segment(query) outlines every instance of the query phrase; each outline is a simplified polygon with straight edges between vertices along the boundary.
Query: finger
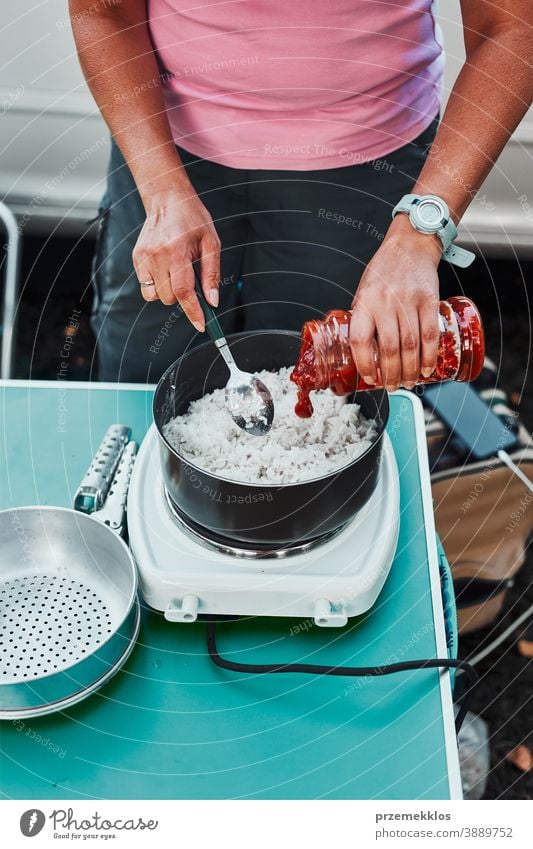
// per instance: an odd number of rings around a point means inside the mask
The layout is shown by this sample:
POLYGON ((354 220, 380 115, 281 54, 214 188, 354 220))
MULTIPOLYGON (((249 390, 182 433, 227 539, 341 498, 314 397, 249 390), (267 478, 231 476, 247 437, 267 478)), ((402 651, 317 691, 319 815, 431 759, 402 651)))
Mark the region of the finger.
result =
POLYGON ((207 301, 214 307, 218 307, 219 301, 220 265, 220 242, 215 238, 210 235, 203 239, 200 246, 201 254, 201 261, 200 265, 201 273, 201 282, 202 290, 207 301))
POLYGON ((159 299, 166 305, 172 305, 176 303, 176 298, 172 290, 169 278, 167 259, 158 254, 150 253, 143 250, 133 252, 133 262, 136 273, 140 283, 146 283, 151 280, 153 283, 153 288, 148 286, 141 286, 142 295, 147 300, 153 301, 159 299))
POLYGON ((379 366, 384 387, 389 391, 395 391, 400 384, 401 374, 400 337, 397 317, 395 313, 389 313, 377 318, 377 338, 379 366))
POLYGON ((166 261, 161 261, 155 265, 153 275, 157 296, 163 304, 171 306, 176 303, 177 299, 172 287, 169 270, 166 261))
POLYGON ((158 300, 158 297, 154 281, 151 276, 150 279, 140 283, 141 294, 144 300, 149 302, 153 301, 158 300))
POLYGON ((419 311, 419 319, 421 347, 421 359, 420 368, 422 375, 426 378, 430 376, 435 369, 437 361, 440 334, 439 325, 439 317, 438 300, 435 299, 422 305, 419 311))
POLYGON ((188 319, 199 332, 205 331, 205 318, 194 287, 195 281, 193 267, 190 260, 179 266, 175 265, 171 266, 170 276, 172 288, 174 294, 188 319))
POLYGON ((132 259, 135 271, 139 284, 142 297, 147 301, 153 301, 157 299, 157 295, 154 278, 153 270, 148 257, 143 254, 139 255, 135 251, 132 255, 132 259))
POLYGON ((403 308, 399 316, 400 342, 401 372, 400 383, 407 388, 411 388, 418 382, 420 374, 420 340, 418 312, 414 307, 408 306, 403 308))
POLYGON ((362 306, 357 306, 353 308, 350 326, 350 343, 353 357, 359 374, 367 385, 374 385, 377 381, 376 353, 375 338, 375 322, 373 317, 367 309, 362 306))

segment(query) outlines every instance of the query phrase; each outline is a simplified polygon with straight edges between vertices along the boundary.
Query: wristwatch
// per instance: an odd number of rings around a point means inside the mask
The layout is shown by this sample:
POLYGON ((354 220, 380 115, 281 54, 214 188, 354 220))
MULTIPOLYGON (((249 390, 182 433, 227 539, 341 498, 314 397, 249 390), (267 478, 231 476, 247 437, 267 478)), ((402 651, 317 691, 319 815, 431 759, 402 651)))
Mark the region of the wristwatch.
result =
POLYGON ((475 254, 454 244, 457 234, 457 229, 450 215, 448 206, 440 197, 432 195, 425 195, 405 194, 394 208, 392 214, 393 219, 399 212, 408 214, 411 225, 419 232, 438 235, 443 247, 443 258, 454 265, 464 268, 469 267, 475 258, 475 254))

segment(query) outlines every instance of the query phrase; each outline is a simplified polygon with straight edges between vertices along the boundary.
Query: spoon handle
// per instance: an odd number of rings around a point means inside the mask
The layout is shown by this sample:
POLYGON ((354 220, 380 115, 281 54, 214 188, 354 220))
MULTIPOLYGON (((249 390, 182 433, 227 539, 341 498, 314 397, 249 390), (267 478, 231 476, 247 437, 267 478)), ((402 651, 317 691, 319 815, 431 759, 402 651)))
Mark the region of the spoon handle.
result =
POLYGON ((221 341, 226 342, 224 333, 221 327, 213 308, 209 305, 204 296, 201 288, 199 272, 196 262, 192 262, 196 284, 196 292, 203 310, 205 318, 205 327, 208 334, 213 342, 221 341))
POLYGON ((196 281, 196 292, 203 310, 205 319, 205 327, 209 336, 216 346, 220 354, 231 372, 238 371, 236 364, 218 319, 213 309, 206 300, 201 289, 199 275, 196 263, 193 263, 193 267, 196 281))
POLYGON ((205 324, 206 330, 213 342, 226 342, 224 333, 221 327, 217 317, 212 307, 210 306, 202 295, 201 297, 201 301, 205 317, 205 324))

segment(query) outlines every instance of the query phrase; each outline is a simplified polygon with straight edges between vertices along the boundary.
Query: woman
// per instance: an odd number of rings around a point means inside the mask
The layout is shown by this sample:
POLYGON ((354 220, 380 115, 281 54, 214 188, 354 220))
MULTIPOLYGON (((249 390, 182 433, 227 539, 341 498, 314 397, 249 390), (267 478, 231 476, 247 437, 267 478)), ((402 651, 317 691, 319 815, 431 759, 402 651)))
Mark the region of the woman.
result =
POLYGON ((429 374, 435 365, 437 340, 438 265, 442 257, 463 266, 473 258, 452 245, 459 220, 533 98, 532 29, 528 22, 529 0, 462 0, 466 58, 439 127, 442 51, 431 0, 399 0, 395 3, 363 0, 236 0, 195 6, 182 0, 70 0, 73 29, 84 74, 114 139, 93 275, 96 297, 93 325, 98 335, 101 378, 113 380, 156 380, 164 368, 200 337, 205 322, 195 291, 194 262, 198 262, 204 296, 219 309, 224 329, 273 327, 299 329, 302 321, 333 307, 353 307, 352 346, 358 369, 369 384, 377 379, 372 340, 376 341, 379 364, 387 389, 413 385, 419 373, 429 374))

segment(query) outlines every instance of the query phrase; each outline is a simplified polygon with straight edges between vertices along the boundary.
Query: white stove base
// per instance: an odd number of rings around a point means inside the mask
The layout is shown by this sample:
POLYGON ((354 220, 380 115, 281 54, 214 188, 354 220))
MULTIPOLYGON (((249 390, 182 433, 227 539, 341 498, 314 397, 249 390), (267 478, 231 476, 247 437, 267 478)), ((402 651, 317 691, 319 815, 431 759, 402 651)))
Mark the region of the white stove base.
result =
POLYGON ((393 561, 399 532, 399 478, 393 449, 388 435, 384 433, 383 456, 378 483, 372 497, 349 524, 333 538, 304 552, 284 558, 247 559, 224 554, 206 547, 181 530, 172 516, 164 497, 156 429, 152 426, 143 441, 134 467, 128 498, 128 521, 130 546, 137 564, 142 594, 150 607, 163 612, 167 621, 192 622, 201 614, 216 614, 312 618, 317 626, 342 627, 352 617, 364 613, 374 604, 383 586, 393 561))

